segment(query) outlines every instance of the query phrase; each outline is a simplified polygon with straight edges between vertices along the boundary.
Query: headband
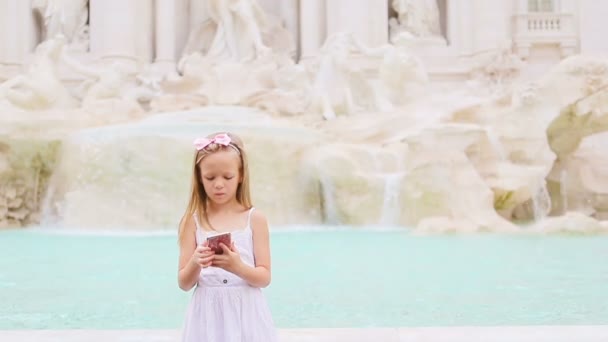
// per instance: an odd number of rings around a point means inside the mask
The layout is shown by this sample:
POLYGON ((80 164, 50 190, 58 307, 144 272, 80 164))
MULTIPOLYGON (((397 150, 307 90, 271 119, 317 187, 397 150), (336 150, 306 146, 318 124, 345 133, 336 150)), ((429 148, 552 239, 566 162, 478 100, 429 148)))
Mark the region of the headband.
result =
POLYGON ((195 139, 193 143, 197 151, 201 151, 210 145, 214 143, 216 144, 233 148, 240 156, 240 151, 238 147, 232 143, 232 141, 229 135, 224 133, 220 133, 212 138, 199 138, 195 139))

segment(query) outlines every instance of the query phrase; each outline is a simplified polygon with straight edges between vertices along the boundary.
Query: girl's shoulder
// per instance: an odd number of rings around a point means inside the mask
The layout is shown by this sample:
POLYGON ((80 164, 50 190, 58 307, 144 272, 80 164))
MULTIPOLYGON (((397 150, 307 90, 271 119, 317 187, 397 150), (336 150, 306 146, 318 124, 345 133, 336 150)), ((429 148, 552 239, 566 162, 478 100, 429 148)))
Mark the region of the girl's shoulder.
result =
POLYGON ((185 214, 180 221, 179 228, 180 226, 180 230, 192 230, 196 229, 196 217, 193 215, 191 215, 185 214))
POLYGON ((268 230, 268 221, 266 215, 260 210, 256 208, 251 212, 250 225, 251 229, 255 231, 256 230, 268 230))
POLYGON ((266 217, 266 215, 259 209, 254 207, 250 207, 252 208, 248 210, 251 210, 251 223, 268 223, 266 217))

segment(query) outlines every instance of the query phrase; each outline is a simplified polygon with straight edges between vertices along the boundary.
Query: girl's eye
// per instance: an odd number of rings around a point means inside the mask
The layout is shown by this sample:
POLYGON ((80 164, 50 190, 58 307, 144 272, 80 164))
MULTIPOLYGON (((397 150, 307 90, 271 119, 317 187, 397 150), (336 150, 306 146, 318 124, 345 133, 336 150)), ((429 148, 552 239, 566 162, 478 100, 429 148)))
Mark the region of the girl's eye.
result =
POLYGON ((205 177, 206 180, 212 181, 214 178, 215 177, 205 177))
POLYGON ((227 180, 229 180, 233 178, 235 176, 229 176, 225 177, 227 180))

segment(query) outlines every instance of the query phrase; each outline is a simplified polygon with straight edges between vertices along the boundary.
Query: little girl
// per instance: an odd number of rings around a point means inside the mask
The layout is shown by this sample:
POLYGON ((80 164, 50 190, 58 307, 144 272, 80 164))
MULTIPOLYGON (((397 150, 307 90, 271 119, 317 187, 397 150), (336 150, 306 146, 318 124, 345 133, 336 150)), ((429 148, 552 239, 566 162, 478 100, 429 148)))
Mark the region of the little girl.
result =
POLYGON ((178 283, 181 290, 188 291, 197 285, 186 314, 182 342, 273 342, 277 340, 276 333, 269 308, 261 289, 269 285, 271 278, 271 269, 268 225, 265 216, 253 208, 250 197, 247 159, 241 140, 234 134, 222 133, 194 140, 195 152, 191 194, 187 209, 180 223, 179 234, 180 256, 179 260, 178 283), (232 246, 220 245, 224 253, 215 253, 207 246, 206 237, 222 232, 231 232, 232 246))

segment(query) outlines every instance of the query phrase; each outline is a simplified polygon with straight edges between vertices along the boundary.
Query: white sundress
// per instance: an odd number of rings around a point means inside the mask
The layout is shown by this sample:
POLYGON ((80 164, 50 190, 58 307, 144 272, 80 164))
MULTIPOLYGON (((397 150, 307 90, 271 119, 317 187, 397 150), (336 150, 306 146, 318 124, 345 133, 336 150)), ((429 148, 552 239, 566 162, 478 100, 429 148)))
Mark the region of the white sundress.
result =
MULTIPOLYGON (((208 267, 201 270, 197 284, 187 310, 182 337, 182 342, 277 342, 277 337, 269 306, 261 289, 251 286, 242 279, 234 274, 217 267, 208 267)), ((251 214, 255 208, 251 208, 248 215, 247 224, 244 229, 231 232, 232 238, 243 262, 250 266, 254 266, 252 231, 250 225, 251 214)), ((196 228, 196 245, 204 243, 208 233, 202 229, 195 216, 196 228)))

